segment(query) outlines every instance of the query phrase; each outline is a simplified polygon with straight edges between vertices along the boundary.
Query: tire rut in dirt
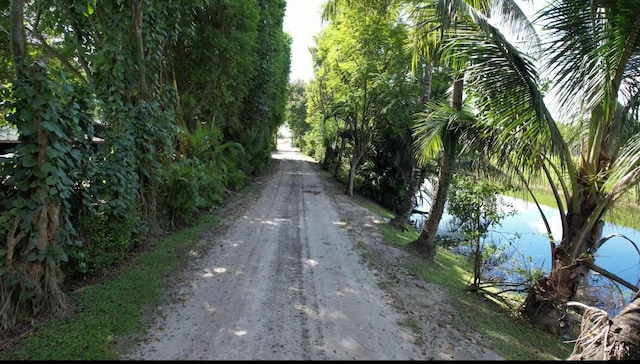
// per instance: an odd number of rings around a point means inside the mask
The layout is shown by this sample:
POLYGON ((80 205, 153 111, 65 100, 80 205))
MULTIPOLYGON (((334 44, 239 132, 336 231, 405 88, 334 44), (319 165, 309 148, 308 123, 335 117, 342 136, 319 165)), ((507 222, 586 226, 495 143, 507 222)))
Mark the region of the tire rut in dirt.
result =
POLYGON ((272 280, 272 286, 269 291, 273 298, 267 298, 267 302, 273 302, 283 315, 291 315, 293 319, 286 319, 280 315, 272 320, 269 330, 277 334, 279 339, 273 345, 273 354, 277 356, 279 350, 286 345, 299 348, 301 360, 308 360, 312 358, 311 351, 308 317, 300 308, 307 306, 307 296, 305 292, 313 282, 303 282, 304 261, 308 255, 308 248, 303 241, 303 231, 305 224, 305 214, 303 190, 304 186, 301 169, 301 161, 284 160, 282 164, 282 173, 286 176, 283 183, 288 184, 282 190, 286 195, 281 196, 288 202, 278 204, 281 208, 275 220, 283 223, 278 232, 276 258, 272 262, 275 273, 272 280))

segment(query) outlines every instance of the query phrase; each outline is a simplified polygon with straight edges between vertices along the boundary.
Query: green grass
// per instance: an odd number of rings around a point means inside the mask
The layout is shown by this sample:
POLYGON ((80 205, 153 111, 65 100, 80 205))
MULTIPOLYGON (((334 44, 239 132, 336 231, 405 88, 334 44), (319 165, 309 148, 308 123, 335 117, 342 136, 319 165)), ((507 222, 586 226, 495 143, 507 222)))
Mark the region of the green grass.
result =
POLYGON ((202 232, 215 226, 217 217, 214 213, 200 217, 197 223, 192 227, 151 242, 145 251, 133 257, 126 267, 122 268, 116 276, 85 288, 68 297, 77 304, 77 311, 66 319, 58 319, 34 325, 34 330, 24 338, 11 350, 0 355, 1 360, 110 360, 119 359, 120 351, 135 344, 134 336, 144 333, 150 325, 147 314, 148 310, 158 305, 171 279, 172 274, 186 264, 189 258, 199 254, 196 250, 202 232))
MULTIPOLYGON (((476 293, 470 293, 465 289, 472 279, 473 268, 470 261, 463 256, 451 252, 443 248, 438 248, 433 262, 417 259, 411 261, 408 265, 409 270, 416 276, 426 281, 438 284, 446 288, 455 303, 452 325, 458 327, 470 327, 483 336, 491 348, 507 360, 560 360, 568 358, 573 348, 572 344, 564 342, 560 337, 550 334, 538 327, 534 326, 519 316, 510 308, 499 302, 476 293)), ((397 246, 403 246, 417 239, 419 232, 411 227, 403 232, 386 224, 380 224, 381 231, 388 243, 397 246)), ((387 218, 393 217, 392 213, 378 205, 360 197, 354 197, 354 201, 378 215, 387 218)))
POLYGON ((466 258, 443 249, 438 248, 433 262, 416 261, 409 267, 413 274, 423 279, 446 287, 456 305, 452 307, 455 311, 452 325, 458 327, 470 327, 483 336, 491 348, 507 360, 553 360, 566 359, 571 353, 573 345, 565 343, 559 337, 549 334, 541 329, 532 325, 517 315, 510 309, 496 301, 490 300, 479 294, 467 292, 466 288, 471 279, 472 265, 466 258))

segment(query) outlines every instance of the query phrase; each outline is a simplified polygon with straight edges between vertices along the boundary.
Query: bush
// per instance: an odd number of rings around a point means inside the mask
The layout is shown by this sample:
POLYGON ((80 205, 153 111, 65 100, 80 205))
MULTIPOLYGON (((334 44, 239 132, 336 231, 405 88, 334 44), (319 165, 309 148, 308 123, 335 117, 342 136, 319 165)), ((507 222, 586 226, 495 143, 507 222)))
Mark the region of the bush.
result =
POLYGON ((92 217, 86 218, 83 222, 84 247, 80 250, 84 253, 84 258, 86 262, 86 274, 93 276, 100 276, 110 271, 113 266, 126 258, 131 251, 135 248, 137 241, 135 237, 138 224, 138 220, 129 218, 124 219, 120 219, 113 217, 109 218, 104 214, 97 214, 92 217))

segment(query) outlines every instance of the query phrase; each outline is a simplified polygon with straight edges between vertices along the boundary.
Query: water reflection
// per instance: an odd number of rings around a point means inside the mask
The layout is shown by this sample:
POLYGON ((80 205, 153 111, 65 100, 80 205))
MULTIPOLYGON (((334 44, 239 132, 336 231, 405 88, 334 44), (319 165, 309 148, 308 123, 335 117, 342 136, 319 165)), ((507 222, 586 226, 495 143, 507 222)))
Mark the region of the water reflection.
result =
MULTIPOLYGON (((495 267, 486 274, 493 276, 497 275, 505 279, 514 278, 508 276, 506 272, 511 270, 516 266, 540 269, 547 274, 551 266, 550 257, 550 245, 540 213, 534 203, 505 196, 504 201, 506 206, 511 206, 517 213, 506 217, 501 221, 501 225, 495 227, 486 240, 495 243, 498 247, 502 248, 503 254, 508 260, 495 267)), ((604 243, 595 256, 595 263, 599 266, 635 285, 640 285, 640 257, 631 243, 622 237, 613 237, 604 243)), ((640 243, 640 231, 622 226, 607 223, 604 228, 603 236, 616 233, 621 234, 637 244, 640 243)), ((553 236, 557 242, 561 237, 561 227, 558 209, 546 206, 541 207, 550 225, 553 236)), ((450 235, 450 228, 452 217, 446 211, 439 225, 439 234, 450 235)), ((424 219, 421 215, 416 214, 412 216, 417 226, 421 226, 424 219)), ((621 286, 625 297, 625 302, 628 303, 632 295, 629 290, 621 286)), ((423 211, 428 211, 428 205, 417 207, 423 211)), ((593 278, 598 279, 597 273, 592 272, 593 278)))

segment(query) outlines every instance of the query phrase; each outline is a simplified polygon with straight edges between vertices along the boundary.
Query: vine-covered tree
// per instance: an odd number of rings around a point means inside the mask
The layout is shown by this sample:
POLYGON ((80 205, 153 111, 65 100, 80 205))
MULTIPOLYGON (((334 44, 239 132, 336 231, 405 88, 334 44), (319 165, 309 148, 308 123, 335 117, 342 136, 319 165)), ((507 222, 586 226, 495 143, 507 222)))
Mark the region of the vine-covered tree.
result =
POLYGON ((168 77, 176 86, 180 100, 180 117, 190 131, 197 130, 199 124, 208 128, 231 129, 241 129, 240 120, 243 99, 249 94, 250 82, 257 71, 258 24, 260 17, 260 11, 257 0, 238 1, 230 0, 217 0, 208 2, 198 9, 194 19, 186 18, 181 26, 183 29, 174 47, 169 59, 168 77))
POLYGON ((236 127, 223 130, 226 138, 236 140, 242 143, 245 148, 248 159, 253 163, 247 172, 251 172, 268 162, 271 152, 276 148, 277 128, 284 123, 288 92, 291 46, 291 37, 283 31, 282 27, 285 10, 285 0, 259 0, 260 18, 256 51, 255 73, 251 76, 249 91, 243 100, 243 108, 240 115, 240 122, 236 127))
POLYGON ((3 85, 3 115, 20 136, 12 157, 0 163, 0 259, 0 326, 9 328, 22 316, 60 312, 66 298, 60 287, 66 277, 103 274, 149 236, 188 222, 192 215, 219 202, 225 189, 239 187, 249 171, 264 166, 278 126, 284 122, 290 41, 282 31, 284 0, 239 2, 220 0, 155 2, 144 0, 109 1, 41 0, 26 2, 14 0, 0 14, 0 23, 11 46, 8 54, 3 46, 0 69, 3 85), (213 99, 208 99, 207 83, 213 84, 213 99), (184 149, 174 148, 177 140, 185 140, 184 149), (202 108, 192 107, 196 101, 203 104, 202 108), (259 108, 247 107, 254 100, 259 108), (261 136, 257 143, 251 135, 261 136), (11 69, 11 76, 1 72, 11 69))

